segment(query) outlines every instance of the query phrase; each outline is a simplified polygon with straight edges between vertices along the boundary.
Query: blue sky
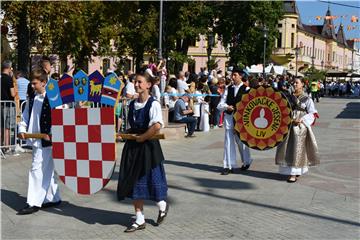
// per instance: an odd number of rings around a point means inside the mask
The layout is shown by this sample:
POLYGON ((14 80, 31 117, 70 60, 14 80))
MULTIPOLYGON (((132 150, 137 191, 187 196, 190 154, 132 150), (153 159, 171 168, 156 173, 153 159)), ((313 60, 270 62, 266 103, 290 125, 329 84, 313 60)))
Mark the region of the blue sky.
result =
MULTIPOLYGON (((337 18, 334 22, 335 26, 337 26, 342 22, 344 26, 345 33, 346 39, 356 38, 360 38, 360 22, 355 23, 351 23, 350 20, 351 16, 355 16, 360 17, 360 1, 329 1, 330 3, 324 2, 317 0, 310 0, 304 1, 296 1, 298 8, 300 12, 302 23, 310 25, 322 25, 324 20, 316 20, 316 16, 324 16, 329 6, 332 16, 343 16, 348 15, 344 18, 337 18), (359 8, 353 8, 332 4, 331 3, 336 3, 355 6, 359 8), (357 28, 349 31, 347 29, 348 26, 353 26, 357 28)), ((357 46, 360 47, 360 42, 357 42, 357 46)), ((338 28, 336 28, 337 33, 338 28)))

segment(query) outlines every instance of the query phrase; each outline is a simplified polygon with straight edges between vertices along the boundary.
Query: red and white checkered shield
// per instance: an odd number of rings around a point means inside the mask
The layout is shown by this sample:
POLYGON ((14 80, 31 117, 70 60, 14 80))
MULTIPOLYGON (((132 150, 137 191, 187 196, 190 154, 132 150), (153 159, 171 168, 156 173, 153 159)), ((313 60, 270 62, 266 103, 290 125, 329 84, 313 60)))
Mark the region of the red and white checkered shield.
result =
POLYGON ((52 131, 53 157, 55 169, 61 180, 65 185, 75 192, 81 194, 92 194, 97 192, 103 188, 109 181, 114 170, 116 157, 115 148, 114 107, 105 107, 103 108, 84 108, 62 109, 52 109, 52 131))

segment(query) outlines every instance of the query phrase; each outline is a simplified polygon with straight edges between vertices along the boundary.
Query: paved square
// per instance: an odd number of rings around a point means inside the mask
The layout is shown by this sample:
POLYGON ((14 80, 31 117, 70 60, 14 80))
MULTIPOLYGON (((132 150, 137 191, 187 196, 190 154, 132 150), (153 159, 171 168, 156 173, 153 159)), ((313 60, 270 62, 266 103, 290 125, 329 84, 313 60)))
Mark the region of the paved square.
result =
POLYGON ((166 160, 165 165, 169 187, 169 196, 170 208, 169 215, 164 224, 159 227, 153 226, 156 220, 158 209, 152 201, 145 205, 145 215, 148 224, 146 230, 128 234, 122 233, 133 215, 133 209, 130 201, 120 202, 116 201, 116 190, 119 165, 123 143, 117 146, 117 166, 110 182, 105 189, 94 195, 87 197, 74 194, 62 184, 60 185, 63 203, 59 208, 43 210, 29 216, 17 216, 16 211, 23 207, 26 200, 28 173, 31 162, 31 154, 23 154, 19 156, 11 156, 1 160, 2 189, 1 194, 2 223, 1 238, 6 239, 359 239, 360 235, 359 203, 360 117, 360 99, 343 99, 323 98, 316 106, 321 116, 314 129, 319 146, 322 164, 315 168, 311 168, 309 174, 301 177, 296 184, 288 184, 277 172, 277 167, 274 163, 275 151, 250 151, 255 161, 250 169, 244 173, 225 176, 219 174, 222 165, 224 129, 213 130, 208 133, 197 133, 197 138, 161 141, 166 160))

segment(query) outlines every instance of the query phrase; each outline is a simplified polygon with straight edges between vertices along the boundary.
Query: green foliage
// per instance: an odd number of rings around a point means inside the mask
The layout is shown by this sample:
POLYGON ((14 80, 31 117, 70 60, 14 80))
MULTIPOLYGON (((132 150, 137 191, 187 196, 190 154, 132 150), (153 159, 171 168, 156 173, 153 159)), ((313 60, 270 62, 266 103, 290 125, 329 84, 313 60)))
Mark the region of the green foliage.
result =
POLYGON ((215 61, 217 60, 213 58, 211 58, 210 61, 207 61, 207 66, 209 70, 210 71, 214 69, 217 69, 218 67, 218 63, 220 60, 215 61))
POLYGON ((174 61, 174 72, 179 71, 184 63, 188 61, 187 57, 171 57, 173 56, 186 56, 190 45, 191 41, 199 38, 199 34, 206 34, 213 21, 213 11, 211 6, 205 2, 177 1, 179 2, 164 2, 164 47, 164 56, 172 58, 171 61, 174 61))
POLYGON ((264 24, 269 30, 267 39, 266 58, 269 59, 277 34, 277 24, 283 13, 282 10, 282 1, 264 1, 228 2, 216 2, 217 10, 215 15, 216 19, 215 24, 215 31, 221 36, 224 46, 229 46, 231 62, 235 64, 239 62, 249 65, 262 62, 263 56, 263 43, 264 45, 263 28, 264 24))
POLYGON ((318 70, 314 68, 309 68, 306 72, 305 74, 306 78, 310 80, 310 82, 315 81, 321 81, 325 80, 326 76, 326 72, 324 71, 318 70))
MULTIPOLYGON (((144 54, 157 55, 159 23, 159 13, 160 3, 148 1, 95 1, 91 2, 79 1, 53 1, 34 1, 28 2, 16 1, 2 2, 2 10, 4 14, 4 23, 11 25, 18 37, 19 59, 29 59, 30 49, 36 48, 38 53, 43 54, 56 53, 63 59, 70 55, 79 67, 85 66, 92 56, 103 56, 134 57, 137 68, 142 65, 144 54)), ((269 29, 266 54, 268 60, 277 34, 277 23, 282 14, 282 2, 274 1, 243 2, 213 1, 201 1, 197 2, 185 1, 164 1, 163 43, 164 57, 170 58, 175 71, 181 70, 183 63, 191 61, 187 56, 188 50, 192 41, 199 38, 200 34, 205 35, 212 33, 218 35, 224 46, 229 47, 231 62, 249 65, 262 62, 263 52, 263 37, 262 26, 266 25, 269 29), (240 37, 235 41, 236 36, 240 37)), ((216 64, 210 61, 211 66, 216 64)))

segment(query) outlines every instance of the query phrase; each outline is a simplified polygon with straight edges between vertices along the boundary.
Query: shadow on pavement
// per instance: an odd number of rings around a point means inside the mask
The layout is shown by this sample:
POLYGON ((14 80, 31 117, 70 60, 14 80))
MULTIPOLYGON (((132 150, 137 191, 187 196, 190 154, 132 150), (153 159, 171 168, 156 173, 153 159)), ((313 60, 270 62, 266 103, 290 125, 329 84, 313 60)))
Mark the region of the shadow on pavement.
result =
MULTIPOLYGON (((65 201, 59 206, 61 207, 53 208, 43 209, 43 211, 61 215, 75 218, 78 220, 88 224, 96 224, 96 223, 104 225, 117 225, 128 226, 131 224, 133 215, 125 213, 118 212, 85 207, 78 206, 65 201)), ((146 222, 154 226, 157 225, 153 219, 146 219, 146 222)))
POLYGON ((210 197, 217 198, 223 200, 234 201, 234 202, 246 204, 251 205, 258 207, 261 207, 289 213, 301 215, 314 218, 321 219, 338 223, 343 224, 355 226, 360 226, 359 222, 342 219, 329 216, 324 216, 317 214, 309 212, 306 212, 294 209, 276 206, 274 205, 267 204, 255 202, 242 199, 236 198, 229 196, 220 195, 216 194, 211 191, 204 192, 197 190, 186 188, 181 186, 173 185, 169 184, 168 187, 176 190, 183 191, 195 194, 204 195, 210 197))
POLYGON ((15 192, 3 189, 1 189, 1 202, 11 208, 15 211, 17 212, 18 211, 26 206, 26 198, 15 192))
MULTIPOLYGON (((222 167, 209 165, 205 164, 194 163, 184 162, 172 160, 165 160, 165 164, 173 165, 183 167, 191 168, 206 171, 212 172, 219 173, 222 171, 222 167)), ((287 179, 287 176, 281 175, 277 173, 259 171, 251 170, 252 169, 245 171, 241 171, 237 174, 242 175, 244 175, 259 178, 270 179, 275 180, 282 181, 287 179)))
MULTIPOLYGON (((72 217, 78 219, 78 220, 88 224, 94 224, 96 223, 104 225, 116 225, 129 226, 131 223, 131 219, 133 215, 125 213, 118 212, 87 207, 83 207, 75 205, 66 201, 63 201, 60 206, 52 208, 40 209, 43 211, 64 216, 72 217)), ((1 201, 6 205, 16 211, 20 210, 22 208, 26 205, 26 198, 21 196, 17 193, 12 191, 1 189, 1 201)), ((146 222, 156 227, 155 221, 151 219, 146 219, 146 222)))
POLYGON ((241 174, 244 175, 259 178, 275 180, 282 181, 286 180, 288 177, 289 176, 278 174, 279 173, 267 172, 252 170, 248 170, 246 171, 242 171, 241 174))
POLYGON ((222 169, 222 167, 209 165, 205 164, 196 163, 184 162, 173 160, 165 160, 164 164, 169 164, 177 166, 185 167, 202 170, 205 171, 220 173, 222 169))
POLYGON ((239 181, 227 180, 223 180, 204 178, 193 177, 182 175, 182 176, 193 180, 198 183, 196 184, 195 185, 211 189, 240 189, 244 190, 249 189, 255 189, 255 185, 250 183, 239 181))
POLYGON ((360 119, 360 102, 351 102, 346 104, 346 108, 339 114, 335 117, 337 118, 348 119, 360 119))

